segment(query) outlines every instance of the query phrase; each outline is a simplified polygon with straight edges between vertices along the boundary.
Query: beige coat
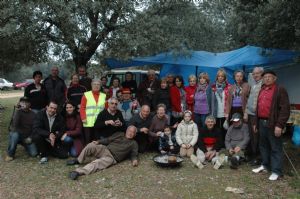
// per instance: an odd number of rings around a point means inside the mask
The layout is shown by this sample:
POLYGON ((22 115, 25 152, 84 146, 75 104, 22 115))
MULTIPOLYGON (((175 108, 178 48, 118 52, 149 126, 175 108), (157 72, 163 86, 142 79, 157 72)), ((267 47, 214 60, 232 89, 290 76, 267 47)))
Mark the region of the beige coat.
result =
POLYGON ((179 124, 176 131, 176 140, 179 145, 184 144, 190 144, 193 146, 197 143, 198 137, 198 128, 196 124, 192 121, 191 121, 188 123, 184 122, 184 120, 182 120, 179 124))

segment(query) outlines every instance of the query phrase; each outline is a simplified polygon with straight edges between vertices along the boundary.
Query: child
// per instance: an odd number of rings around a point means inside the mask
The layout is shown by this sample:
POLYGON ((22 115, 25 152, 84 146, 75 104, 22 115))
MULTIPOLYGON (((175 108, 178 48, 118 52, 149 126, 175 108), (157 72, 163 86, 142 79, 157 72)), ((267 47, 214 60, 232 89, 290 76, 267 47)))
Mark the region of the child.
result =
POLYGON ((198 128, 191 118, 192 118, 192 112, 188 110, 186 111, 185 111, 183 116, 183 120, 178 124, 176 132, 176 140, 178 144, 180 147, 180 156, 185 157, 185 156, 190 157, 194 152, 194 145, 196 144, 198 137, 198 128))
POLYGON ((161 154, 165 154, 165 153, 169 152, 173 153, 175 148, 174 148, 175 143, 174 136, 172 136, 172 132, 171 127, 168 126, 164 128, 164 132, 160 135, 159 140, 159 150, 161 154))

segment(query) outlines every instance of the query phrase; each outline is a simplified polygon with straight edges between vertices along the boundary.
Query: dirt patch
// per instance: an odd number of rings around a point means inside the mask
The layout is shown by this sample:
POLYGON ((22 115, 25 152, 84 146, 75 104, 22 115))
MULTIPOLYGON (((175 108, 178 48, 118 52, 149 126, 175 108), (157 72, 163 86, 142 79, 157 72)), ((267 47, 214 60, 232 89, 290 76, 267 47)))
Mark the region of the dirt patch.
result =
POLYGON ((5 99, 9 98, 22 97, 24 95, 23 91, 20 91, 16 92, 0 92, 0 99, 5 99))

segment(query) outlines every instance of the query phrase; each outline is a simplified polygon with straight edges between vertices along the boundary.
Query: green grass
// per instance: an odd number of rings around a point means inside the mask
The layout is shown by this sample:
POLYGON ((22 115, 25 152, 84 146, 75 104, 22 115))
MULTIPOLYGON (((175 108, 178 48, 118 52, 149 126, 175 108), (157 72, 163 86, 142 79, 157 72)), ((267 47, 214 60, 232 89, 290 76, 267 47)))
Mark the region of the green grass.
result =
MULTIPOLYGON (((40 165, 37 158, 32 158, 28 157, 21 146, 18 146, 15 160, 8 163, 0 159, 0 198, 91 198, 201 198, 268 198, 300 198, 300 182, 293 173, 289 163, 285 159, 285 174, 284 178, 276 182, 271 182, 267 179, 269 174, 261 174, 255 175, 251 173, 251 167, 245 164, 236 171, 231 170, 227 167, 215 171, 210 164, 202 170, 195 168, 187 158, 180 168, 160 168, 153 163, 152 158, 155 154, 153 153, 144 154, 140 156, 140 165, 134 169, 131 165, 129 161, 125 161, 112 167, 88 176, 81 176, 78 181, 73 181, 68 179, 68 173, 76 167, 74 166, 69 167, 65 165, 65 160, 51 158, 47 165, 40 165), (229 186, 245 189, 245 194, 242 195, 225 192, 225 188, 229 186)), ((0 104, 4 105, 6 109, 0 113, 0 148, 3 159, 7 145, 7 126, 10 118, 13 105, 16 103, 17 99, 1 99, 0 104)), ((300 150, 289 144, 286 148, 292 159, 296 164, 296 168, 300 173, 300 150)))

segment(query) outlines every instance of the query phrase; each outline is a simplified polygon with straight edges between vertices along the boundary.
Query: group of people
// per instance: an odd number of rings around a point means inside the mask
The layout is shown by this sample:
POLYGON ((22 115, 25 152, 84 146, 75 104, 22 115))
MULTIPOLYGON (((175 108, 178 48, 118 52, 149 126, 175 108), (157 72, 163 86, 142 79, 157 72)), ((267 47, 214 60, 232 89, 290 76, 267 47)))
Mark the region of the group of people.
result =
POLYGON ((34 82, 25 89, 24 97, 20 99, 17 109, 13 116, 9 136, 9 143, 7 152, 6 161, 10 161, 14 159, 17 144, 22 144, 31 156, 39 155, 41 164, 47 163, 49 156, 61 158, 75 157, 67 161, 67 165, 88 163, 83 167, 79 167, 70 173, 69 177, 74 180, 81 175, 86 175, 108 167, 130 157, 134 166, 138 166, 138 153, 143 153, 150 150, 155 150, 162 154, 178 154, 183 157, 188 157, 197 167, 202 169, 210 161, 216 170, 228 163, 232 169, 236 169, 246 159, 250 158, 252 165, 260 165, 252 171, 258 173, 265 170, 271 170, 270 180, 277 180, 282 174, 283 158, 282 135, 285 124, 289 117, 290 107, 288 95, 285 89, 276 83, 277 77, 274 71, 266 71, 261 67, 254 68, 252 75, 254 82, 252 86, 247 83, 244 72, 239 70, 234 72, 234 84, 228 84, 225 70, 219 68, 214 82, 211 84, 209 75, 205 72, 200 73, 198 78, 194 75, 189 75, 189 85, 185 87, 182 76, 169 75, 159 80, 154 70, 149 70, 146 79, 137 86, 132 73, 128 71, 125 76, 125 81, 121 83, 119 78, 113 78, 111 86, 107 86, 107 78, 95 79, 88 78, 85 67, 78 67, 78 73, 71 76, 71 83, 68 88, 59 76, 58 67, 53 67, 49 76, 41 84, 42 76, 41 71, 34 71, 33 76, 34 82))

